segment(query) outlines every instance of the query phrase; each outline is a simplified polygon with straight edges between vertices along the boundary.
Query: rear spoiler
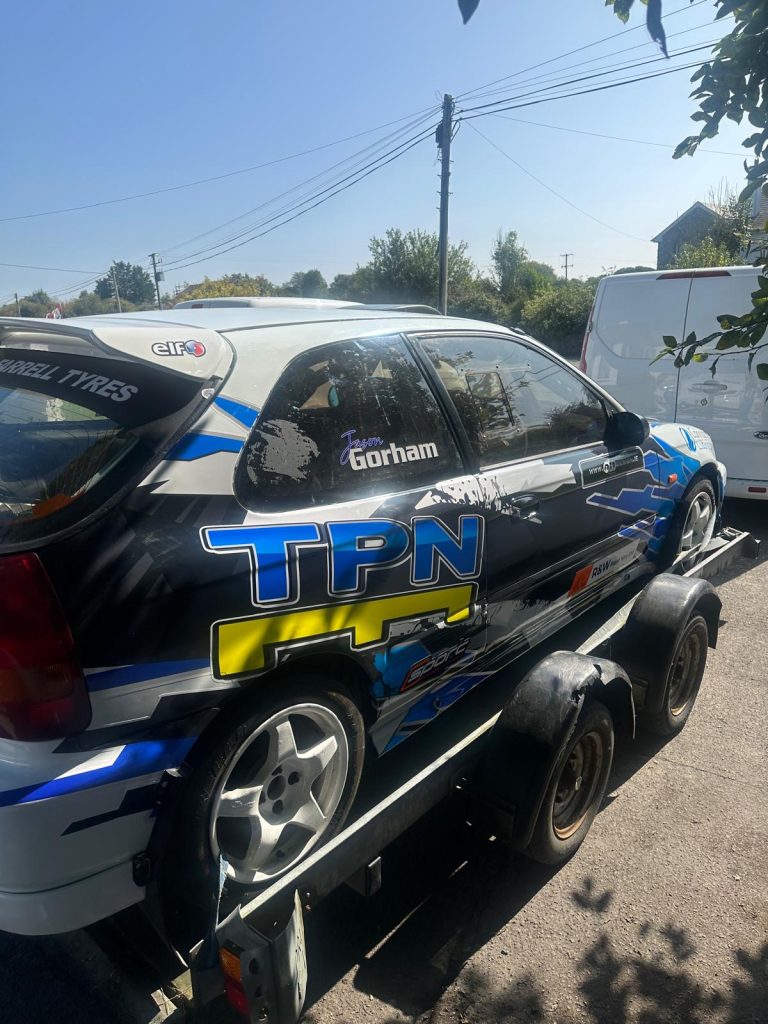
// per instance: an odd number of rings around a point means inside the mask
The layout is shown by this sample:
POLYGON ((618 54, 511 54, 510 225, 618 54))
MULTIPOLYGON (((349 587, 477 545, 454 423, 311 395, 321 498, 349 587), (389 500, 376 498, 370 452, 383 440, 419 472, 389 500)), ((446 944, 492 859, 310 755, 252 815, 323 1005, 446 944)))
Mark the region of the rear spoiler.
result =
POLYGON ((77 325, 70 322, 32 318, 4 318, 0 319, 0 359, 4 348, 23 349, 48 352, 75 352, 80 355, 107 356, 119 360, 144 362, 198 379, 225 378, 234 361, 234 352, 224 337, 212 330, 166 324, 150 320, 133 320, 129 323, 96 318, 89 324, 85 318, 77 325))

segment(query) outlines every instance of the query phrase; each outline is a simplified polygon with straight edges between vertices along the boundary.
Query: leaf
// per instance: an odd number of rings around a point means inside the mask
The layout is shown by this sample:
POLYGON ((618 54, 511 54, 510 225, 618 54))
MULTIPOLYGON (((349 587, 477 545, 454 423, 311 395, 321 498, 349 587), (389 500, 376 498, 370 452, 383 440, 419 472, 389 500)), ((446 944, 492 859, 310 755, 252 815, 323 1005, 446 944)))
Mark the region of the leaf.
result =
POLYGON ((661 0, 648 0, 648 5, 646 22, 649 33, 652 39, 657 42, 664 56, 668 57, 665 32, 662 23, 662 5, 661 0))
POLYGON ((685 340, 685 345, 690 345, 696 342, 696 335, 695 331, 691 332, 685 340))
POLYGON ((463 19, 463 23, 467 24, 479 6, 479 0, 458 0, 459 8, 463 19))
POLYGON ((757 377, 761 380, 768 381, 768 364, 764 363, 758 363, 756 369, 757 377))
POLYGON ((677 343, 675 337, 666 335, 662 338, 667 349, 672 349, 676 347, 677 343))

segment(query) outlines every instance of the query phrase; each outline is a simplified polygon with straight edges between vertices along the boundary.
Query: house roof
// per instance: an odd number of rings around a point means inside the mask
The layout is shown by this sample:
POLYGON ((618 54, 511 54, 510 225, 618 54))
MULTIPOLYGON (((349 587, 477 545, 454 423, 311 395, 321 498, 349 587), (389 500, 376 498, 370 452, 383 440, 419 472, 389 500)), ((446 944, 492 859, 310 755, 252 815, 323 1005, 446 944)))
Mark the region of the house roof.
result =
POLYGON ((677 226, 694 211, 700 209, 711 215, 713 219, 721 219, 721 215, 704 203, 700 201, 696 201, 672 222, 659 232, 656 236, 651 239, 652 242, 658 242, 662 239, 664 235, 677 226))

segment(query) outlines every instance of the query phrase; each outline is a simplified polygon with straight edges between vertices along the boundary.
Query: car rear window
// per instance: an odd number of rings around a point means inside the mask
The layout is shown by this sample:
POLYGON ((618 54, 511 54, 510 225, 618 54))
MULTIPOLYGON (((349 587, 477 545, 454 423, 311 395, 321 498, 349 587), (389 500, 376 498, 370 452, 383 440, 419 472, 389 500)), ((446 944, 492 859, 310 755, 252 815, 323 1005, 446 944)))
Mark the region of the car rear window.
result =
POLYGON ((14 544, 55 532, 75 522, 108 500, 125 482, 153 460, 201 400, 200 392, 205 383, 161 370, 123 361, 45 352, 12 351, 0 350, 0 544, 14 544))

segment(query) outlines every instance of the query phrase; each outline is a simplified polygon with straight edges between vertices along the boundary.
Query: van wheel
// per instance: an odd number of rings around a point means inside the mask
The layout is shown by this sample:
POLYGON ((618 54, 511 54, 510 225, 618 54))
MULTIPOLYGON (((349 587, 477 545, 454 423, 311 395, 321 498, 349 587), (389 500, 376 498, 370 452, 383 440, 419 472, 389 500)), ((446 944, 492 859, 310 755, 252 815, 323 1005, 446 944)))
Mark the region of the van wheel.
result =
POLYGON ((574 854, 585 838, 606 792, 612 762, 614 743, 613 720, 607 708, 601 703, 594 701, 585 706, 573 734, 558 763, 542 804, 531 841, 525 852, 526 856, 541 863, 558 864, 574 854))
POLYGON ((716 523, 716 504, 714 491, 709 479, 700 478, 691 484, 676 508, 661 554, 661 566, 667 569, 677 562, 685 572, 694 565, 703 549, 712 538, 716 523))
POLYGON ((331 838, 341 827, 350 810, 360 779, 364 755, 364 723, 359 709, 349 692, 323 675, 308 673, 265 696, 224 712, 199 753, 176 812, 170 847, 162 865, 164 895, 199 910, 210 906, 212 888, 218 881, 220 863, 229 887, 257 890, 286 872, 314 848, 331 838))

